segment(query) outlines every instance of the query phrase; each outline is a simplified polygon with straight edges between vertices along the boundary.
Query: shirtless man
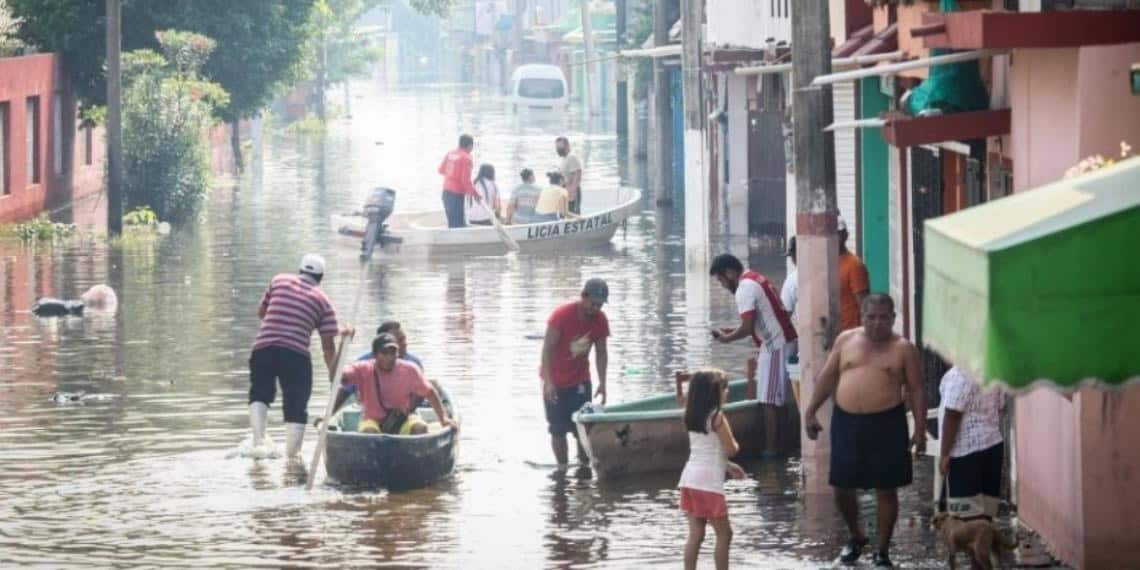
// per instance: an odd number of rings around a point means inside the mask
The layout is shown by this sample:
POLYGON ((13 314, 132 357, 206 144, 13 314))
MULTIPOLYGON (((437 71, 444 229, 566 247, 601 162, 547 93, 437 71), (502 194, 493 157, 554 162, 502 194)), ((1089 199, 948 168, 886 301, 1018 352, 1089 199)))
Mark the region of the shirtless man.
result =
POLYGON ((925 417, 926 401, 918 352, 913 344, 892 332, 895 315, 892 298, 882 294, 871 294, 863 300, 861 308, 862 327, 840 333, 816 382, 816 389, 804 415, 806 435, 814 440, 823 428, 816 417, 819 407, 834 394, 836 400, 831 422, 831 446, 829 483, 834 487, 837 506, 852 536, 840 556, 841 563, 854 565, 869 542, 859 525, 856 489, 876 489, 878 515, 878 545, 873 557, 875 567, 892 567, 888 551, 898 512, 897 488, 911 484, 912 476, 909 447, 913 445, 916 455, 925 452, 925 431, 917 428, 908 445, 908 427, 903 399, 903 386, 918 417, 925 417))

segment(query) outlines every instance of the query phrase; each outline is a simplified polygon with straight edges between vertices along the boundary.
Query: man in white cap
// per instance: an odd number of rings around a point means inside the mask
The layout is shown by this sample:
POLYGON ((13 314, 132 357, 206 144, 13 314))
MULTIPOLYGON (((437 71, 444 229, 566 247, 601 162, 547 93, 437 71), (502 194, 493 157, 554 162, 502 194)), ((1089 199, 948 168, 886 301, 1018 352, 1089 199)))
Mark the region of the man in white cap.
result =
POLYGON ((335 339, 338 333, 336 314, 328 297, 319 286, 325 271, 325 261, 320 255, 308 254, 302 258, 298 274, 279 274, 273 278, 261 301, 258 311, 261 322, 250 357, 250 379, 249 404, 253 449, 264 447, 268 407, 274 401, 278 381, 282 390, 283 412, 286 428, 286 458, 296 457, 300 451, 307 420, 307 407, 312 387, 312 368, 309 346, 314 329, 320 334, 326 368, 331 372, 335 366, 335 339))

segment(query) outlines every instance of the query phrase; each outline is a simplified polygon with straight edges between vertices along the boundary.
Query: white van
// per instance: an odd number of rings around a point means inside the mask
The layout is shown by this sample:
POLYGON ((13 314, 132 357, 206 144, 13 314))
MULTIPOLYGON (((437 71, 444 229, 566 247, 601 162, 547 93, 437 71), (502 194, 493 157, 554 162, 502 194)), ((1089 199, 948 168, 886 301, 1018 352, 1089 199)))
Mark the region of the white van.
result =
POLYGON ((525 64, 516 68, 511 77, 511 97, 515 110, 522 108, 551 109, 563 110, 568 106, 567 83, 562 71, 558 66, 541 64, 525 64))

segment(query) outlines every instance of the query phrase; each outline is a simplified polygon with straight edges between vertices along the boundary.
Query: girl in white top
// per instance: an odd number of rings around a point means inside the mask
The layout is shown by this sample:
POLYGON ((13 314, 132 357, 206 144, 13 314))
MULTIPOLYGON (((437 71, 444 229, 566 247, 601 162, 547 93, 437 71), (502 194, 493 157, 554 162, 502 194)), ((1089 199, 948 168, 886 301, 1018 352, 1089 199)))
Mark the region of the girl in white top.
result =
POLYGON ((493 166, 489 164, 482 164, 474 182, 474 187, 483 199, 483 205, 475 205, 468 195, 467 214, 469 223, 475 225, 493 225, 488 210, 489 209, 497 215, 500 210, 500 193, 495 181, 495 171, 493 166))
POLYGON ((684 566, 686 570, 694 570, 705 532, 706 524, 711 524, 716 534, 714 559, 717 570, 728 569, 728 557, 732 531, 728 516, 724 492, 726 473, 733 478, 744 478, 744 470, 727 459, 739 453, 739 446, 722 411, 727 395, 727 380, 724 371, 711 369, 699 371, 690 375, 679 373, 675 377, 678 402, 685 406, 684 420, 689 436, 690 456, 682 472, 679 483, 681 494, 680 507, 688 519, 689 532, 684 554, 684 566), (687 401, 683 394, 682 383, 687 380, 690 384, 687 401))

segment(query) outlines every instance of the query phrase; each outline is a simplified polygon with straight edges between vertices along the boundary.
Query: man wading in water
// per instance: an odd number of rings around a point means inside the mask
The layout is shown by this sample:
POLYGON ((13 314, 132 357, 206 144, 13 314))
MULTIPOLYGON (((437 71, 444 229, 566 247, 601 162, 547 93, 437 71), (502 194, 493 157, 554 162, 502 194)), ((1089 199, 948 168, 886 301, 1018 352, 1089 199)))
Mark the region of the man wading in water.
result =
POLYGON ((895 315, 892 298, 881 294, 871 294, 862 301, 862 327, 843 332, 839 335, 817 380, 811 402, 805 411, 805 432, 813 441, 823 428, 815 416, 819 408, 834 393, 835 404, 830 427, 831 442, 829 483, 835 488, 836 503, 852 536, 839 558, 843 564, 855 564, 868 542, 858 521, 857 489, 876 489, 878 515, 878 545, 873 557, 876 567, 892 567, 888 551, 898 512, 897 488, 912 483, 911 445, 917 455, 925 451, 925 430, 917 428, 908 446, 908 426, 903 399, 904 385, 915 417, 926 418, 926 400, 918 352, 913 344, 892 332, 895 315))
MULTIPOLYGON (((607 338, 610 334, 607 317, 601 309, 608 298, 608 287, 604 279, 592 278, 587 281, 582 291, 580 300, 564 304, 556 309, 549 317, 542 351, 541 368, 542 390, 552 449, 560 468, 568 465, 568 446, 566 434, 572 433, 577 441, 578 435, 570 416, 591 399, 591 382, 588 356, 592 346, 596 349, 596 366, 599 382, 595 397, 600 397, 604 406, 606 395, 606 374, 608 361, 607 338)), ((584 468, 588 458, 579 442, 577 455, 584 468)))
POLYGON ((280 274, 273 278, 259 305, 258 314, 261 321, 249 361, 250 373, 249 407, 253 449, 262 448, 265 442, 268 407, 275 399, 277 383, 280 382, 283 398, 283 413, 286 426, 286 458, 295 457, 300 451, 308 416, 306 411, 312 388, 312 367, 309 350, 311 335, 315 329, 321 338, 324 361, 331 378, 336 358, 335 338, 338 333, 337 317, 330 300, 319 286, 325 270, 325 260, 318 255, 308 254, 302 258, 298 274, 280 274))

